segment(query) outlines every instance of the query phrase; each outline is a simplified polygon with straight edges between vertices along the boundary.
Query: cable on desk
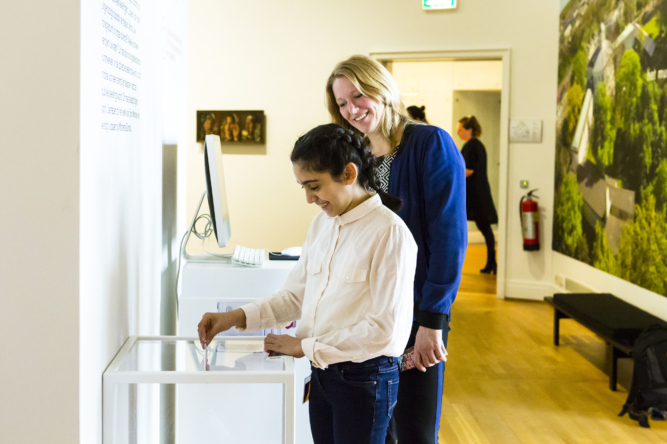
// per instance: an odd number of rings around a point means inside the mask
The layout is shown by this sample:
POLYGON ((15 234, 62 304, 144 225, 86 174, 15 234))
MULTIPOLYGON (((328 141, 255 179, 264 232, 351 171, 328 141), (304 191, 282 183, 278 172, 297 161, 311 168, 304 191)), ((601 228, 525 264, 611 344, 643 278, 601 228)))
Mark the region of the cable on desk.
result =
POLYGON ((232 254, 218 254, 212 251, 209 251, 206 247, 206 239, 208 239, 209 247, 212 250, 211 242, 211 238, 214 231, 211 217, 207 214, 202 214, 194 220, 190 229, 186 231, 180 243, 176 282, 175 287, 175 291, 177 311, 177 319, 180 314, 180 307, 178 289, 181 267, 181 258, 182 258, 186 247, 185 243, 190 233, 194 234, 198 238, 202 240, 202 247, 206 253, 212 256, 227 260, 227 261, 231 262, 232 254), (201 219, 206 221, 203 233, 198 232, 196 226, 197 222, 201 219))

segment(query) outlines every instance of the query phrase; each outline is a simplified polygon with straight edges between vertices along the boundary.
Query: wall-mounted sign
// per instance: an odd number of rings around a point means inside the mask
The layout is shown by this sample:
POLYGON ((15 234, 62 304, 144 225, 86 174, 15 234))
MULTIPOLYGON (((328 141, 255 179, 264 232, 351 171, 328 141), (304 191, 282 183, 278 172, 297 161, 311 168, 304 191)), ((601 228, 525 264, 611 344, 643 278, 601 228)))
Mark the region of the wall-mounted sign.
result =
POLYGON ((457 8, 457 0, 423 0, 423 9, 427 10, 442 9, 453 9, 457 8))
POLYGON ((510 120, 510 143, 542 143, 542 120, 510 120))

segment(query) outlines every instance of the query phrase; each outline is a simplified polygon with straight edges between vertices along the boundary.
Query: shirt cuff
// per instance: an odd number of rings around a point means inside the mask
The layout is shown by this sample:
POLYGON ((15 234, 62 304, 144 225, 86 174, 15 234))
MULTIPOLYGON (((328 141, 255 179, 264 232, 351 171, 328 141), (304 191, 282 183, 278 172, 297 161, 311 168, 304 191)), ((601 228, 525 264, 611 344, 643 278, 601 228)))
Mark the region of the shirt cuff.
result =
POLYGON ((441 330, 445 330, 449 331, 449 322, 450 318, 448 314, 427 312, 416 307, 414 309, 414 315, 415 319, 419 325, 427 328, 441 330))
POLYGON ((261 319, 260 312, 258 305, 254 303, 250 303, 239 307, 244 311, 246 318, 246 328, 241 328, 237 327, 237 331, 253 331, 260 330, 260 323, 261 319))
POLYGON ((307 358, 309 359, 314 367, 322 369, 326 369, 328 367, 326 363, 318 362, 315 358, 315 350, 316 338, 306 338, 301 340, 301 344, 302 350, 307 358))

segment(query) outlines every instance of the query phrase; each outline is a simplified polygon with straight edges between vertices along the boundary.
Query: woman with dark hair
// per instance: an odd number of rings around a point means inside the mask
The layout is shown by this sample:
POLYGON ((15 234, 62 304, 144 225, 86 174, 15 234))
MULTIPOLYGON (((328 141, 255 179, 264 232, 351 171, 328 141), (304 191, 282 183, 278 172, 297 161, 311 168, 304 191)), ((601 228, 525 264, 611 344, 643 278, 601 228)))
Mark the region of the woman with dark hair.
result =
POLYGON ((487 259, 486 266, 479 272, 488 274, 497 272, 497 264, 495 256, 495 240, 491 224, 498 224, 498 218, 491 194, 487 173, 487 154, 484 146, 479 139, 482 132, 481 126, 475 116, 468 116, 460 119, 457 126, 457 134, 465 143, 461 151, 466 164, 466 199, 467 219, 474 221, 484 236, 487 248, 487 259))
POLYGON ((437 443, 440 417, 451 306, 457 294, 467 245, 467 224, 465 214, 465 168, 462 156, 448 133, 434 126, 413 123, 406 115, 397 85, 389 72, 378 62, 368 57, 357 55, 339 63, 334 69, 326 84, 327 106, 333 122, 364 135, 369 142, 372 153, 382 159, 379 168, 381 185, 387 192, 402 199, 404 205, 398 213, 413 234, 418 247, 417 268, 414 283, 414 315, 410 337, 406 348, 414 347, 413 362, 420 371, 412 370, 401 372, 397 406, 392 417, 387 439, 388 443, 414 444, 437 443))
POLYGON ((199 325, 199 337, 204 348, 219 333, 233 327, 250 330, 280 328, 300 318, 295 336, 268 334, 264 346, 266 352, 276 352, 300 358, 306 356, 312 363, 309 409, 312 434, 315 444, 383 444, 392 412, 396 402, 399 379, 398 360, 409 337, 412 320, 413 283, 417 257, 417 247, 409 229, 395 212, 400 208, 401 201, 388 195, 381 190, 376 178, 375 159, 361 137, 337 125, 318 126, 297 141, 291 156, 296 181, 305 189, 307 201, 318 205, 323 211, 313 219, 299 260, 281 291, 269 299, 249 304, 228 313, 206 313, 199 325))
POLYGON ((425 106, 418 107, 416 106, 408 106, 406 109, 411 119, 417 122, 428 124, 425 113, 425 106))

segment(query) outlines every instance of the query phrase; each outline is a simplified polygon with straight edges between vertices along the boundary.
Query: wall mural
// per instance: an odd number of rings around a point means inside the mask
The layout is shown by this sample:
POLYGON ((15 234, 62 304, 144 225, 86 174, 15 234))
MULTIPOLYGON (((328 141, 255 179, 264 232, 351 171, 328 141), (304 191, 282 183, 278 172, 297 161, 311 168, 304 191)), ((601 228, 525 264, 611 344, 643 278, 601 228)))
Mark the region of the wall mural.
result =
POLYGON ((667 295, 667 0, 561 0, 559 55, 557 125, 553 249, 564 254, 659 294, 667 295))

